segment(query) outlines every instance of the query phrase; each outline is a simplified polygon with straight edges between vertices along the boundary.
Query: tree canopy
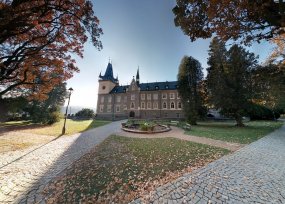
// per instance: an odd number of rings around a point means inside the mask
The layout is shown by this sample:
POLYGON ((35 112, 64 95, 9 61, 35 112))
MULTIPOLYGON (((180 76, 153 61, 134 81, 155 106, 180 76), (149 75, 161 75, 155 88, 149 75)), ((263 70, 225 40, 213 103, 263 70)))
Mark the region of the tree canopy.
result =
POLYGON ((0 0, 0 97, 14 90, 18 91, 23 91, 28 95, 32 95, 38 99, 45 99, 53 87, 72 77, 73 73, 79 71, 75 64, 75 60, 70 56, 73 54, 83 57, 83 46, 88 38, 87 33, 89 34, 92 42, 96 48, 101 49, 102 45, 99 38, 102 33, 98 19, 94 14, 91 1, 85 0, 67 0, 63 1, 59 0, 46 1, 40 0, 0 0))
POLYGON ((285 2, 282 0, 277 1, 275 0, 257 0, 253 1, 247 0, 238 0, 234 1, 230 0, 176 0, 177 4, 173 9, 175 16, 174 22, 176 26, 181 27, 184 33, 189 36, 192 41, 194 41, 198 38, 209 38, 213 35, 218 35, 223 41, 242 39, 242 42, 249 43, 254 40, 259 41, 263 39, 271 39, 277 36, 279 36, 285 33, 284 26, 285 28, 285 2))
POLYGON ((181 61, 179 68, 178 77, 178 90, 179 94, 181 97, 183 105, 184 112, 187 119, 192 125, 196 125, 202 108, 202 101, 200 91, 201 84, 203 77, 202 68, 200 62, 192 57, 184 56, 181 61))

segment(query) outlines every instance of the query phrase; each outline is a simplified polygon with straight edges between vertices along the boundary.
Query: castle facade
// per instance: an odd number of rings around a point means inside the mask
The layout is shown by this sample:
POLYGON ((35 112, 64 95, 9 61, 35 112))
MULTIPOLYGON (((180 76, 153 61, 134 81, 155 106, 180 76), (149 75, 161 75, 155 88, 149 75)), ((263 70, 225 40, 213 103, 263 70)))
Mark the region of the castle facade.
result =
POLYGON ((114 78, 112 65, 109 61, 104 75, 99 74, 99 84, 97 106, 97 118, 106 119, 111 119, 116 120, 130 117, 146 119, 155 118, 164 118, 179 119, 184 117, 182 109, 182 103, 177 90, 177 81, 165 82, 140 83, 139 69, 137 71, 136 78, 133 77, 130 85, 126 85, 120 86, 118 78, 114 78))

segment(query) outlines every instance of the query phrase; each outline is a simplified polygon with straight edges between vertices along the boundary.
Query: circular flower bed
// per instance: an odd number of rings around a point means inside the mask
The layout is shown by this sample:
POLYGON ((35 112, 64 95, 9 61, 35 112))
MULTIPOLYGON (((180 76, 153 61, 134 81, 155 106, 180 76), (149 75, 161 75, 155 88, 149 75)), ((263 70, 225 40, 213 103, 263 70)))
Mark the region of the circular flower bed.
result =
POLYGON ((150 134, 157 133, 166 132, 171 130, 171 128, 169 126, 160 124, 159 123, 140 121, 129 121, 126 123, 122 123, 122 130, 127 131, 125 132, 142 133, 150 134))

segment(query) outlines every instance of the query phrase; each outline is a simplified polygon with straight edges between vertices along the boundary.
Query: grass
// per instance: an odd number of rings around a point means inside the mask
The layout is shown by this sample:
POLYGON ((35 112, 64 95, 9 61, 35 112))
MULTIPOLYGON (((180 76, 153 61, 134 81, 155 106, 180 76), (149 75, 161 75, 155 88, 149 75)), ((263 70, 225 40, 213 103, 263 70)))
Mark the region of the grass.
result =
MULTIPOLYGON (((37 134, 42 135, 46 135, 57 136, 61 135, 64 121, 62 118, 60 121, 52 125, 44 125, 31 123, 30 121, 13 121, 0 123, 0 127, 12 130, 20 130, 27 133, 37 134)), ((67 119, 66 124, 66 135, 70 135, 81 132, 110 123, 110 121, 96 120, 73 120, 67 119)))
POLYGON ((11 151, 19 150, 27 148, 32 145, 34 144, 30 143, 26 143, 13 141, 5 140, 0 140, 0 153, 3 153, 11 151))
POLYGON ((280 121, 253 121, 247 122, 245 127, 236 127, 234 122, 224 122, 208 121, 206 122, 199 122, 197 126, 192 126, 192 129, 190 131, 186 131, 186 134, 197 136, 210 138, 224 141, 237 143, 246 144, 250 143, 259 139, 276 129, 280 128, 284 123, 280 121))
MULTIPOLYGON (((85 131, 89 129, 95 128, 110 123, 110 121, 96 120, 73 120, 67 119, 66 124, 66 134, 64 135, 71 135, 77 133, 79 133, 85 131)), ((29 132, 29 133, 46 135, 57 136, 61 135, 64 122, 63 118, 61 121, 49 126, 47 126, 31 129, 24 130, 24 132, 29 132)))
POLYGON ((48 202, 55 203, 127 203, 138 196, 143 190, 148 191, 163 183, 176 178, 180 176, 191 168, 203 165, 220 157, 228 153, 228 150, 171 138, 149 139, 129 138, 117 136, 111 136, 102 143, 80 159, 61 177, 56 180, 45 190, 49 196, 48 202))

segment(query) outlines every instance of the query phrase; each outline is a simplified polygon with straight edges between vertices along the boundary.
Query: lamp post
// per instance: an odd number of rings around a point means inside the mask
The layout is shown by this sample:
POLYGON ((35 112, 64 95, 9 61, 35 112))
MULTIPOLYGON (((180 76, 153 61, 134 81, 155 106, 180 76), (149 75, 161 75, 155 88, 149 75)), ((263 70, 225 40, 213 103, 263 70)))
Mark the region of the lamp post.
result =
POLYGON ((62 131, 62 135, 66 134, 65 133, 66 127, 65 129, 66 123, 67 115, 69 103, 70 103, 70 99, 73 89, 71 88, 68 89, 69 93, 68 102, 66 109, 64 123, 62 131))

